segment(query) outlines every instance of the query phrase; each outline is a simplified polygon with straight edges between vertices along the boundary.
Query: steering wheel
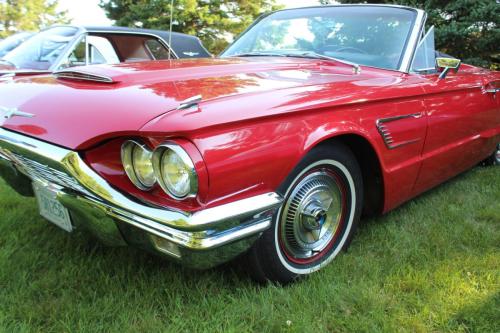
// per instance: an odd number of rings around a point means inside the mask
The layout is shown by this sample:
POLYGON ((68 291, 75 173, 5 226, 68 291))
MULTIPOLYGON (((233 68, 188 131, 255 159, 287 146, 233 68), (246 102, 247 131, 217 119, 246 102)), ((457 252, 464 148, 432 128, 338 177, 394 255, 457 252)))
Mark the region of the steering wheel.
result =
POLYGON ((350 47, 342 47, 336 50, 336 52, 344 52, 350 50, 348 51, 353 51, 357 53, 365 54, 369 54, 367 52, 361 49, 354 47, 348 46, 350 47))

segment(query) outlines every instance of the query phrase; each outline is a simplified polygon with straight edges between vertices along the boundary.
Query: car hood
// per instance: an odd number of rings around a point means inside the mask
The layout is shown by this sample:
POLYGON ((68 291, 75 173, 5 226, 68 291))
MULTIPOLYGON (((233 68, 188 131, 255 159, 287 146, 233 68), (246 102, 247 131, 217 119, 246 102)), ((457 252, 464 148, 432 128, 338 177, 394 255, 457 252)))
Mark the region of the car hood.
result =
POLYGON ((216 124, 219 118, 229 120, 227 115, 231 114, 231 122, 251 115, 238 109, 238 98, 246 96, 245 104, 247 108, 249 96, 256 102, 259 94, 289 91, 289 96, 304 90, 304 86, 319 86, 327 84, 345 84, 383 78, 380 72, 367 71, 361 74, 354 74, 351 66, 321 60, 261 57, 256 58, 206 59, 149 62, 85 67, 72 69, 73 73, 80 74, 80 79, 64 79, 46 75, 16 78, 0 83, 0 110, 15 110, 33 115, 32 117, 14 116, 9 119, 1 118, 0 123, 2 127, 72 149, 85 149, 107 138, 125 135, 135 135, 142 129, 167 130, 153 126, 160 120, 169 122, 165 117, 185 100, 198 95, 202 98, 200 108, 218 101, 218 111, 225 114, 203 115, 203 121, 199 118, 185 119, 183 127, 189 121, 192 128, 204 121, 207 126, 216 124), (98 82, 82 80, 82 73, 86 79, 107 78, 108 82, 98 82))

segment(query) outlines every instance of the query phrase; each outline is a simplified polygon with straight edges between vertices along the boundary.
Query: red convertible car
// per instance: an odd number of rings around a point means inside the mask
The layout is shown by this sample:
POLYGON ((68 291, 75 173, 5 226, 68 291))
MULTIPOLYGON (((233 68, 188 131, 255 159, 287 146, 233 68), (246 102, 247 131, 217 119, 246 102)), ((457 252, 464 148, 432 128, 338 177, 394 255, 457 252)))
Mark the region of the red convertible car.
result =
POLYGON ((6 182, 23 195, 37 197, 41 215, 67 231, 81 230, 90 232, 107 244, 140 246, 195 268, 211 267, 242 255, 251 274, 256 280, 286 283, 326 266, 349 245, 361 216, 385 212, 485 160, 500 162, 500 74, 441 55, 434 50, 434 29, 425 26, 427 16, 423 10, 396 6, 350 5, 315 7, 277 11, 261 17, 218 58, 144 62, 65 69, 51 75, 20 78, 0 84, 0 171, 6 182))

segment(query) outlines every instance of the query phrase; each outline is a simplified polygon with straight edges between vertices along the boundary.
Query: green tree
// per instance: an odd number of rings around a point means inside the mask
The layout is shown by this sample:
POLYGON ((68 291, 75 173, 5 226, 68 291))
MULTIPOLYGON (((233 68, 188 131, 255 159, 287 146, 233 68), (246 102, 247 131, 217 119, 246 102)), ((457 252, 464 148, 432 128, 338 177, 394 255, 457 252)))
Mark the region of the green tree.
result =
POLYGON ((54 24, 61 23, 67 23, 66 12, 57 12, 58 0, 0 0, 0 39, 19 31, 36 31, 54 24))
MULTIPOLYGON (((494 0, 403 0, 396 1, 392 0, 368 1, 372 3, 381 3, 405 5, 420 8, 426 10, 428 14, 428 26, 434 25, 436 29, 436 47, 441 51, 461 59, 465 62, 485 67, 500 68, 500 5, 494 0)), ((356 3, 361 2, 356 0, 338 0, 342 3, 356 3)), ((323 5, 335 2, 328 0, 319 0, 323 5)))
MULTIPOLYGON (((273 0, 174 0, 173 31, 181 32, 198 36, 212 53, 218 53, 228 45, 227 40, 240 33, 260 15, 267 11, 278 9, 273 0)), ((106 12, 108 17, 116 21, 116 25, 123 26, 130 26, 168 30, 170 25, 170 0, 101 0, 100 5, 106 12)))

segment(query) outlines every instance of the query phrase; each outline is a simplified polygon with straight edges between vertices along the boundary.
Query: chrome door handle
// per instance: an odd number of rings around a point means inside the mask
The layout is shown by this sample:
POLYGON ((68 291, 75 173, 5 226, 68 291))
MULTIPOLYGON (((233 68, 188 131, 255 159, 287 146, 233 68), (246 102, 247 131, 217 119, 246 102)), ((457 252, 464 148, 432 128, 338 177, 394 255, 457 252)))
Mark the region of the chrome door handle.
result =
POLYGON ((493 98, 496 98, 496 95, 499 91, 500 93, 500 88, 486 88, 484 91, 484 93, 489 94, 493 94, 493 98))

